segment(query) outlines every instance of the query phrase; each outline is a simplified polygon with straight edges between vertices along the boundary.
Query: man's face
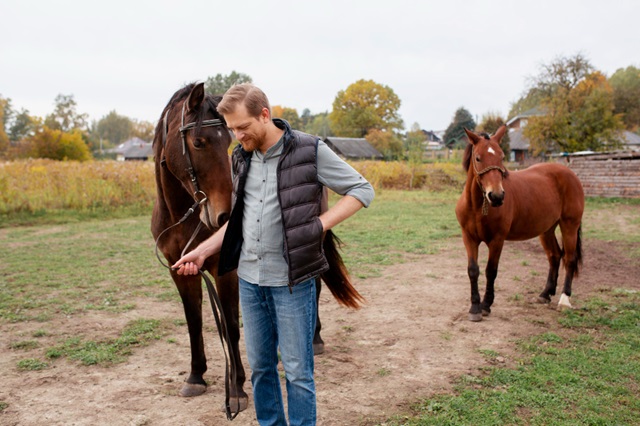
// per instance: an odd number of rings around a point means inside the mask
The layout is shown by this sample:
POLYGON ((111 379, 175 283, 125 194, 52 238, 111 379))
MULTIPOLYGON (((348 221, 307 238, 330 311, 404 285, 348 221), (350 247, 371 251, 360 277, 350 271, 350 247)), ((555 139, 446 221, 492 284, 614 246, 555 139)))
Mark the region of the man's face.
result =
POLYGON ((270 120, 268 109, 264 108, 260 116, 254 117, 249 114, 244 104, 240 103, 231 114, 225 114, 224 117, 228 127, 234 133, 236 138, 241 144, 244 150, 250 152, 261 148, 265 141, 267 130, 267 125, 270 120))

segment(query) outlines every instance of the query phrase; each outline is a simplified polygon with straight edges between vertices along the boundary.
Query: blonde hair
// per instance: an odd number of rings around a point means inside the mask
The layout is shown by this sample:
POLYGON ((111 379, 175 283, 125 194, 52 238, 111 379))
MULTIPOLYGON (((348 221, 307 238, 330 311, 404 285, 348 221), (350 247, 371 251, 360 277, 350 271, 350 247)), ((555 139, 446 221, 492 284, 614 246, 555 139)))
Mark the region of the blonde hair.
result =
POLYGON ((271 117, 271 108, 266 94, 258 87, 250 83, 243 83, 232 86, 224 95, 217 107, 217 111, 222 114, 228 114, 233 112, 239 104, 244 103, 250 116, 255 117, 260 116, 263 108, 267 108, 271 117))

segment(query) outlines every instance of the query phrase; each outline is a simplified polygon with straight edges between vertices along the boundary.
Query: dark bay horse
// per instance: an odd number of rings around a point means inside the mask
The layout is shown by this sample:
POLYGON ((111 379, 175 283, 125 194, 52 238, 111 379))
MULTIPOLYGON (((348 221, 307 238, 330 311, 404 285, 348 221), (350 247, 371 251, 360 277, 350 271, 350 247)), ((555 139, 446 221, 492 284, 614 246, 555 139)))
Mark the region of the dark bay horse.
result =
POLYGON ((561 164, 547 163, 534 165, 522 171, 507 171, 503 164, 504 155, 499 143, 506 131, 506 126, 502 126, 493 136, 479 135, 465 129, 469 141, 464 154, 463 163, 467 176, 465 187, 455 209, 468 259, 468 273, 471 284, 471 306, 468 317, 472 321, 480 321, 483 315, 489 315, 494 298, 494 283, 497 276, 498 264, 505 240, 526 240, 538 236, 548 258, 549 271, 545 288, 536 300, 541 303, 549 303, 556 292, 560 262, 563 261, 566 272, 563 291, 557 308, 571 307, 570 301, 572 280, 577 277, 582 259, 581 236, 581 224, 584 207, 584 195, 581 183, 573 171, 561 164), (486 244, 489 251, 486 269, 486 290, 481 303, 478 287, 479 268, 478 263, 478 251, 481 241, 486 244), (562 237, 562 249, 555 235, 555 230, 559 225, 562 237))
MULTIPOLYGON (((216 108, 220 98, 205 94, 203 84, 190 84, 176 92, 164 109, 156 128, 153 143, 157 192, 151 223, 151 230, 159 248, 170 265, 180 258, 183 250, 192 249, 218 229, 228 220, 231 207, 231 176, 228 151, 231 141, 231 136, 216 108), (186 213, 194 206, 199 207, 199 215, 190 215, 185 221, 186 213)), ((171 274, 182 300, 190 338, 191 356, 191 370, 179 394, 186 397, 200 395, 206 391, 206 383, 203 376, 207 369, 202 330, 202 287, 200 275, 192 276, 178 275, 172 269, 171 274)), ((238 349, 240 335, 238 281, 235 272, 221 276, 217 275, 218 256, 211 256, 202 267, 213 276, 226 321, 227 343, 237 369, 236 382, 230 384, 229 394, 231 406, 243 409, 247 408, 248 398, 242 387, 246 379, 238 349)))
MULTIPOLYGON (((154 148, 157 195, 151 223, 151 230, 160 250, 170 264, 175 263, 183 253, 195 247, 223 225, 230 216, 232 184, 228 151, 232 138, 222 116, 215 110, 221 97, 205 94, 203 83, 187 85, 175 93, 163 111, 155 131, 154 148), (185 214, 196 206, 200 215, 191 215, 185 220, 185 214)), ((201 277, 178 275, 172 270, 171 275, 182 299, 190 337, 191 351, 191 372, 180 392, 181 396, 197 396, 207 391, 203 375, 207 369, 202 332, 202 296, 201 277)), ((232 407, 238 401, 242 409, 246 408, 248 398, 242 387, 246 378, 238 352, 239 330, 238 282, 236 272, 217 276, 218 255, 208 258, 202 269, 208 271, 214 278, 219 296, 224 309, 230 345, 239 369, 236 382, 231 385, 232 407)), ((338 249, 340 242, 330 230, 325 235, 323 246, 330 269, 320 277, 339 303, 348 307, 357 308, 363 299, 353 286, 338 249)), ((318 315, 314 340, 314 353, 321 353, 325 347, 320 335, 320 320, 318 315)), ((322 208, 327 209, 326 190, 322 208)), ((319 299, 321 285, 317 282, 317 295, 319 299)))

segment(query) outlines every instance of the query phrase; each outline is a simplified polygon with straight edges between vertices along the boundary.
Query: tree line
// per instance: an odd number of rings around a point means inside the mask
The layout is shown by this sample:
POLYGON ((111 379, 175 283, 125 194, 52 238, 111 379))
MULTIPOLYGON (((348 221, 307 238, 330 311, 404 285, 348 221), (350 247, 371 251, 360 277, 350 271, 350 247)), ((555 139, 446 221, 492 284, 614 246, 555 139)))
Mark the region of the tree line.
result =
MULTIPOLYGON (((470 112, 463 107, 457 109, 442 139, 447 148, 460 148, 465 146, 464 128, 491 133, 510 119, 528 111, 535 111, 523 131, 534 155, 560 151, 571 152, 586 150, 599 151, 618 147, 622 130, 638 132, 640 128, 640 70, 634 66, 619 69, 610 78, 598 70, 581 53, 568 57, 559 57, 541 67, 537 75, 531 78, 526 90, 511 106, 508 117, 496 112, 486 112, 477 124, 470 112)), ((98 120, 88 123, 88 116, 78 112, 73 95, 61 95, 55 99, 53 112, 43 118, 31 116, 27 109, 14 110, 10 99, 0 96, 0 156, 7 158, 36 157, 87 160, 100 148, 111 148, 134 136, 147 141, 153 138, 154 124, 119 115, 115 110, 98 120)), ((338 92, 332 104, 332 110, 314 114, 305 108, 300 115, 295 108, 278 105, 272 106, 272 116, 288 120, 292 127, 318 136, 364 137, 388 159, 404 158, 413 161, 422 157, 427 133, 416 122, 404 133, 405 124, 398 113, 401 101, 391 87, 373 81, 361 79, 338 92)), ((232 71, 229 75, 218 74, 206 79, 205 88, 210 93, 220 95, 234 84, 253 81, 247 74, 232 71)), ((509 152, 509 137, 503 139, 503 151, 509 152)))

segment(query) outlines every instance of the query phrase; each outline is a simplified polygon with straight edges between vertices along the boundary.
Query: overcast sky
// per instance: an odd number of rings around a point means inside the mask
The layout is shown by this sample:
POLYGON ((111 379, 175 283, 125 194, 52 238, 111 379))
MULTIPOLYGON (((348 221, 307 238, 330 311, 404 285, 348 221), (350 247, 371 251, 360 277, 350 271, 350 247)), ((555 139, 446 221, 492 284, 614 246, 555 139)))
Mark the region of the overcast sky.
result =
POLYGON ((408 130, 416 122, 425 130, 445 130, 458 107, 464 107, 479 119, 489 111, 507 115, 511 104, 525 91, 529 77, 539 74, 540 66, 562 56, 584 55, 593 66, 609 76, 618 69, 633 65, 640 68, 640 0, 540 0, 536 1, 380 0, 269 1, 215 0, 107 0, 2 0, 0 7, 0 96, 11 98, 13 109, 27 109, 33 115, 44 116, 52 111, 57 94, 74 95, 79 112, 89 114, 91 120, 98 120, 113 110, 134 119, 155 122, 172 94, 186 83, 234 71, 248 74, 267 94, 272 104, 296 108, 300 114, 307 107, 314 113, 330 111, 336 94, 361 78, 391 87, 401 100, 400 113, 408 130))

